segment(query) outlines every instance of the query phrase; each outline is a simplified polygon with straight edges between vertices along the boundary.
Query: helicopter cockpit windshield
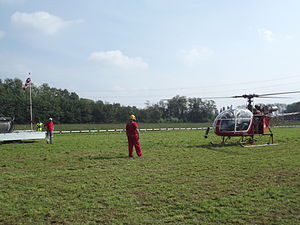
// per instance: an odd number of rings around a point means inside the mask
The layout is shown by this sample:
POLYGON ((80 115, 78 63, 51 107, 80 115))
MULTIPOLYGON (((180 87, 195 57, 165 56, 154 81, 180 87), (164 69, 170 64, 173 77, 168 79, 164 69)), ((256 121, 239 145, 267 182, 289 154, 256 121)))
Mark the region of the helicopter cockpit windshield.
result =
POLYGON ((224 111, 218 115, 214 122, 214 127, 215 129, 218 124, 219 126, 219 131, 222 132, 241 132, 246 131, 249 129, 253 115, 251 111, 247 109, 229 109, 224 111))

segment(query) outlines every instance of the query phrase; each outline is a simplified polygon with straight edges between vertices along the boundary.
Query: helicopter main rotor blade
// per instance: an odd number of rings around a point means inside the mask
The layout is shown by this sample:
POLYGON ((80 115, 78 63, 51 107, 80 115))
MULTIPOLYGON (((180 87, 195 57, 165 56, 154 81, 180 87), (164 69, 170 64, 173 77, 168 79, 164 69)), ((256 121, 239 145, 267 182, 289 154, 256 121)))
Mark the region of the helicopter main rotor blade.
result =
POLYGON ((267 96, 274 95, 289 94, 296 93, 300 93, 300 91, 293 91, 289 92, 283 92, 275 93, 265 94, 261 94, 257 97, 267 96))
POLYGON ((277 96, 279 97, 275 96, 274 97, 264 96, 259 96, 256 98, 270 98, 274 99, 277 98, 275 99, 279 98, 286 99, 290 99, 290 97, 281 97, 277 96))
POLYGON ((290 92, 282 92, 266 94, 248 94, 233 96, 219 97, 221 96, 215 97, 204 97, 201 99, 214 99, 231 98, 244 98, 248 99, 257 98, 289 98, 287 97, 276 97, 278 96, 270 97, 266 97, 269 96, 276 95, 289 94, 296 93, 300 93, 300 91, 292 91, 290 92))
POLYGON ((200 99, 223 99, 228 98, 226 99, 231 98, 247 98, 251 97, 249 98, 258 97, 260 96, 254 94, 248 95, 244 94, 246 95, 237 96, 233 96, 219 97, 205 97, 200 99))
POLYGON ((231 97, 204 97, 200 99, 220 99, 229 98, 233 98, 231 97))

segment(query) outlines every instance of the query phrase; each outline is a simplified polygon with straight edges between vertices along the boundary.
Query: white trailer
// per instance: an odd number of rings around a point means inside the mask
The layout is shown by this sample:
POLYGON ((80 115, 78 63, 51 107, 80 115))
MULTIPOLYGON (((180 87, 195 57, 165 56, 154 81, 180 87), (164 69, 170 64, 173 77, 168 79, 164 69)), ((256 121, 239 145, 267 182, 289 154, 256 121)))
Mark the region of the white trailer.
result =
POLYGON ((0 133, 0 142, 7 141, 17 141, 28 140, 45 139, 46 135, 45 132, 40 132, 28 130, 15 130, 15 131, 8 133, 0 133))

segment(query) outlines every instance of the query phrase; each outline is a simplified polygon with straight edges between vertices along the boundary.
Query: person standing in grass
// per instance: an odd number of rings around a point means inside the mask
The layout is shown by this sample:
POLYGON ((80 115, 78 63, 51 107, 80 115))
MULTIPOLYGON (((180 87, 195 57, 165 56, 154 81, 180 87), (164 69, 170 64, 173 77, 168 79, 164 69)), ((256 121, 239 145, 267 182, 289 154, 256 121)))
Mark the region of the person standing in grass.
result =
POLYGON ((134 145, 137 154, 140 158, 142 155, 141 148, 139 140, 140 133, 138 128, 138 124, 137 124, 135 115, 132 115, 131 114, 129 123, 127 123, 126 127, 126 131, 128 142, 128 147, 129 157, 133 158, 133 147, 134 145))
POLYGON ((43 132, 43 123, 39 120, 37 124, 36 123, 37 127, 37 131, 41 132, 42 130, 43 132))
POLYGON ((53 144, 53 136, 54 124, 52 118, 49 118, 48 122, 46 123, 44 127, 46 128, 47 135, 46 136, 46 140, 48 144, 51 143, 49 144, 53 144))

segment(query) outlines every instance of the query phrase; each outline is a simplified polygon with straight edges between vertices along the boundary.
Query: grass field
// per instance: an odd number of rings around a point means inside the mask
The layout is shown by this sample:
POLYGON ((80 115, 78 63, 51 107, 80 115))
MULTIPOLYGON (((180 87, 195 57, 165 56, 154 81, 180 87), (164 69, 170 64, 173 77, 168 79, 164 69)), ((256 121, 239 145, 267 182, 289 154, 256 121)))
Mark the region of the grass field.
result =
MULTIPOLYGON (((127 143, 124 132, 116 132, 84 134, 58 134, 54 136, 54 145, 47 145, 42 141, 0 145, 0 224, 167 224, 300 224, 300 128, 282 128, 274 130, 277 146, 271 146, 252 148, 243 148, 238 146, 212 147, 203 136, 204 131, 190 130, 141 132, 141 142, 144 158, 127 159, 127 143)), ((214 143, 218 141, 217 137, 213 136, 214 143)))

